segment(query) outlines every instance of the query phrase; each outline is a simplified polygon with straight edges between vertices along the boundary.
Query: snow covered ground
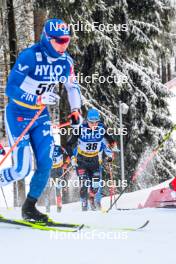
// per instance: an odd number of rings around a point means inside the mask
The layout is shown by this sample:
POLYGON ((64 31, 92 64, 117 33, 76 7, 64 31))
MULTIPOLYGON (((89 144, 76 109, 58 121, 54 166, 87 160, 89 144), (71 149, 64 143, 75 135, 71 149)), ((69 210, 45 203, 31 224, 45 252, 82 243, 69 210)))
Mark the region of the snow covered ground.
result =
MULTIPOLYGON (((110 263, 131 264, 131 263, 140 264, 158 263, 163 264, 167 263, 171 264, 175 264, 175 258, 174 254, 176 237, 175 227, 176 219, 176 210, 172 209, 150 209, 152 208, 123 211, 114 209, 108 213, 96 212, 89 211, 84 213, 80 209, 80 202, 64 205, 62 212, 58 214, 55 207, 51 208, 50 217, 61 222, 82 223, 92 226, 92 229, 85 229, 77 233, 72 234, 49 232, 29 229, 25 227, 19 228, 0 223, 0 263, 7 264, 53 264, 57 263, 70 264, 110 263), (150 220, 149 224, 145 229, 134 232, 119 231, 115 228, 122 227, 137 227, 143 224, 146 220, 150 220)), ((139 203, 144 204, 149 194, 152 190, 168 186, 169 180, 157 186, 131 193, 125 194, 120 198, 117 204, 119 208, 137 208, 139 203)), ((1 190, 0 193, 0 213, 7 217, 19 219, 21 217, 20 213, 20 209, 6 209, 1 190)), ((12 184, 3 188, 9 207, 12 207, 12 184)), ((109 203, 109 197, 103 200, 103 207, 108 209, 109 203)))
MULTIPOLYGON (((171 264, 175 264, 175 258, 174 254, 175 250, 176 233, 175 229, 176 217, 176 209, 150 209, 152 208, 122 211, 114 209, 108 213, 96 212, 89 211, 84 213, 80 209, 80 202, 64 205, 62 213, 58 214, 55 207, 51 208, 50 217, 61 222, 82 223, 86 225, 91 225, 93 229, 85 229, 77 233, 71 234, 50 232, 35 230, 28 228, 19 228, 0 223, 0 263, 7 264, 53 264, 58 263, 71 264, 109 263, 132 264, 130 263, 141 264, 158 263, 163 264, 167 263, 171 264), (150 220, 149 224, 145 229, 134 232, 119 231, 115 228, 122 227, 137 227, 143 224, 146 220, 150 220)), ((144 204, 149 194, 152 190, 168 186, 169 180, 158 186, 123 195, 117 203, 118 208, 137 208, 139 204, 144 204)), ((21 217, 20 213, 20 209, 12 209, 13 202, 12 197, 12 184, 3 188, 10 210, 5 209, 5 203, 0 190, 0 213, 7 217, 19 219, 21 217)), ((108 209, 109 203, 109 198, 103 199, 103 207, 108 209)))
MULTIPOLYGON (((166 263, 175 264, 175 255, 174 257, 176 236, 175 228, 176 218, 176 211, 173 209, 139 209, 135 210, 121 211, 115 209, 108 213, 88 211, 89 212, 81 212, 79 203, 65 204, 61 213, 56 213, 55 207, 52 207, 50 215, 53 219, 64 222, 81 223, 93 226, 93 229, 86 229, 77 233, 72 234, 49 232, 29 229, 24 227, 19 229, 13 227, 6 224, 0 224, 0 263, 11 264, 53 264, 58 263, 71 264, 109 263, 138 264, 158 263, 162 264, 166 263), (133 232, 119 231, 114 230, 117 227, 137 227, 144 223, 146 219, 150 221, 149 225, 143 230, 133 232)), ((124 195, 118 202, 118 207, 124 208, 135 207, 139 201, 145 200, 145 196, 149 193, 150 189, 124 195)), ((4 208, 0 208, 0 213, 6 216, 14 218, 20 218, 20 213, 19 209, 14 209, 8 210, 4 208)), ((103 208, 107 208, 109 204, 109 197, 103 200, 103 208)))
MULTIPOLYGON (((167 263, 171 264, 175 264, 175 256, 176 230, 175 226, 176 220, 176 209, 156 209, 150 208, 122 211, 114 209, 108 213, 87 211, 89 212, 81 212, 79 203, 73 203, 64 205, 62 212, 58 214, 55 207, 51 208, 50 217, 61 222, 82 223, 92 226, 92 229, 85 229, 77 233, 71 234, 50 232, 35 230, 28 228, 19 228, 0 223, 0 263, 7 264, 60 264, 92 264, 99 263, 104 264, 110 263, 129 264, 133 263, 138 264, 163 264, 167 263), (147 219, 151 221, 145 229, 135 232, 117 231, 116 228, 121 227, 137 227, 144 223, 147 219)), ((144 204, 150 192, 155 189, 168 186, 168 181, 161 185, 135 192, 123 195, 118 202, 118 208, 137 208, 139 203, 144 204)), ((20 209, 5 209, 5 204, 0 190, 0 214, 12 218, 20 219, 20 209)), ((7 198, 9 207, 12 207, 12 185, 4 187, 4 192, 7 198)), ((175 98, 170 100, 171 112, 175 114, 175 98)), ((109 198, 103 199, 103 207, 108 208, 109 202, 109 198)), ((176 121, 175 116, 172 121, 176 121)))

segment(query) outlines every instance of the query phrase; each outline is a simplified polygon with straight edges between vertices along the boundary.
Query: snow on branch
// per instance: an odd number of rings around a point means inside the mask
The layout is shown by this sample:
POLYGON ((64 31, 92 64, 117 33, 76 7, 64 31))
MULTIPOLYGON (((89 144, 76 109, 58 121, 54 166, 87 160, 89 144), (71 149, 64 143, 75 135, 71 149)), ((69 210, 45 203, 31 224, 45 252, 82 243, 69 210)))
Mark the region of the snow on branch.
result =
POLYGON ((80 85, 80 87, 84 90, 86 90, 86 96, 82 95, 82 99, 83 105, 87 105, 89 107, 96 108, 105 119, 107 121, 112 124, 117 123, 115 124, 119 123, 119 120, 116 115, 112 114, 112 112, 106 108, 100 105, 97 101, 98 100, 93 99, 91 94, 87 91, 87 88, 80 85))
POLYGON ((150 38, 149 40, 149 38, 141 29, 136 26, 131 22, 129 20, 129 25, 130 25, 132 29, 132 33, 136 34, 135 35, 135 38, 136 40, 141 42, 142 43, 148 44, 148 45, 152 46, 152 42, 150 38))
POLYGON ((144 29, 145 28, 149 34, 151 31, 151 30, 159 34, 163 33, 162 32, 158 27, 151 23, 146 22, 137 20, 133 20, 129 19, 129 23, 131 24, 135 24, 133 25, 138 26, 144 29))

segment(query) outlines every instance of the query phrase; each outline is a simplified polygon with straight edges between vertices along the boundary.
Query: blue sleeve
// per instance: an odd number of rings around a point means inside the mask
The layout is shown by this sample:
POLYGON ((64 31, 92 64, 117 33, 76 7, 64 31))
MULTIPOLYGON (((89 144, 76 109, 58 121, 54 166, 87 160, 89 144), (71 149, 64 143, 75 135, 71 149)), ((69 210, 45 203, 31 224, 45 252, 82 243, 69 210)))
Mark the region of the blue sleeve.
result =
POLYGON ((111 157, 112 157, 112 153, 113 154, 111 149, 108 147, 108 143, 106 139, 103 139, 103 141, 101 147, 101 151, 103 151, 104 152, 106 156, 111 157))
POLYGON ((111 149, 106 146, 104 149, 104 153, 107 155, 105 156, 112 157, 112 153, 113 154, 111 149))
POLYGON ((20 87, 26 77, 30 72, 34 70, 35 66, 35 55, 33 51, 29 48, 28 48, 23 51, 22 51, 17 59, 15 64, 12 69, 9 75, 6 88, 6 94, 9 98, 21 101, 22 102, 27 104, 34 105, 36 104, 37 97, 36 95, 30 94, 22 90, 20 87))

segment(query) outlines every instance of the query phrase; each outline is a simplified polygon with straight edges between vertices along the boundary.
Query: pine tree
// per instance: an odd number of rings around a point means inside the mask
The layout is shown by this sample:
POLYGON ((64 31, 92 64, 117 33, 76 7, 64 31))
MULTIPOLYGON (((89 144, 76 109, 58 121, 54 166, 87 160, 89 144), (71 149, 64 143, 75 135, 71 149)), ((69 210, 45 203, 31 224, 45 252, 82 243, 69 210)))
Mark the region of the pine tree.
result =
MULTIPOLYGON (((146 0, 142 1, 130 0, 121 0, 117 1, 113 0, 59 1, 41 1, 36 1, 36 5, 48 9, 50 17, 59 17, 64 19, 68 23, 77 23, 90 26, 95 22, 97 23, 93 30, 88 31, 84 30, 77 31, 73 29, 73 41, 69 51, 76 62, 75 68, 77 73, 81 72, 84 76, 96 74, 100 77, 104 77, 113 76, 117 82, 110 83, 104 82, 100 83, 101 78, 91 83, 81 82, 81 87, 86 108, 93 106, 98 108, 102 115, 106 124, 113 126, 119 126, 118 111, 118 104, 119 100, 125 102, 129 107, 129 112, 124 118, 124 124, 128 129, 128 135, 124 137, 125 143, 125 156, 126 176, 129 180, 132 174, 136 169, 141 159, 146 157, 146 153, 158 145, 161 140, 163 135, 171 128, 172 124, 169 115, 167 99, 170 95, 166 88, 161 82, 157 74, 157 57, 160 52, 169 52, 168 48, 163 45, 164 32, 168 32, 167 37, 167 42, 169 42, 170 21, 173 14, 168 0, 146 0), (106 26, 109 24, 116 25, 111 31, 106 26), (104 30, 101 30, 101 24, 105 25, 104 30)), ((144 173, 145 179, 148 179, 148 185, 164 180, 171 176, 174 172, 172 164, 176 159, 175 155, 173 151, 174 146, 173 142, 170 142, 170 147, 166 146, 150 164, 150 168, 144 173)))

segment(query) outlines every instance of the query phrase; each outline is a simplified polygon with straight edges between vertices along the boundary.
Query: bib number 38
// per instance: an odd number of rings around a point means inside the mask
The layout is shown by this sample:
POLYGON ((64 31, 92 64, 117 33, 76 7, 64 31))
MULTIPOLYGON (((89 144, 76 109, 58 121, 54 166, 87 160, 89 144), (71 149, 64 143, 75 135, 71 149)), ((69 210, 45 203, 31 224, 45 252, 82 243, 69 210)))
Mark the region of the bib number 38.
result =
POLYGON ((86 148, 86 150, 96 150, 97 149, 97 145, 99 144, 95 143, 87 143, 86 148))

